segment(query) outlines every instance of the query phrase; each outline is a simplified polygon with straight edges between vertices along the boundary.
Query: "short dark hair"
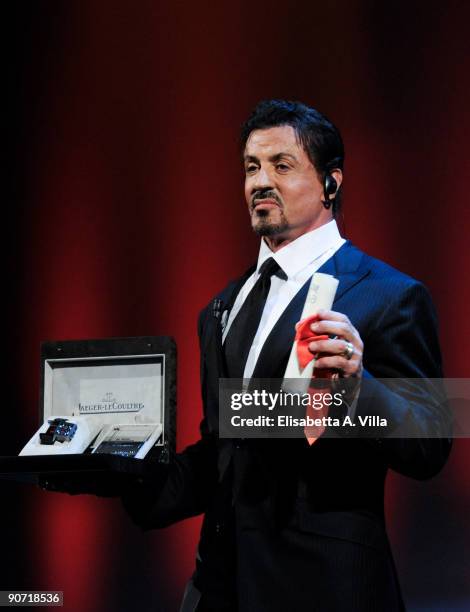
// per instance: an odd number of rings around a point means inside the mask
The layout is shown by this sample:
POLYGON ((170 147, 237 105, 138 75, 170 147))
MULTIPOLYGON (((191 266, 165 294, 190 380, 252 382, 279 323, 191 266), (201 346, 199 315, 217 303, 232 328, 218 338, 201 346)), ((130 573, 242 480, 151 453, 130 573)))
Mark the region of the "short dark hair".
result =
MULTIPOLYGON (((326 174, 337 168, 343 170, 344 162, 344 146, 340 132, 329 119, 313 108, 299 102, 276 99, 260 101, 241 128, 241 147, 243 152, 249 136, 255 130, 287 125, 292 127, 295 131, 299 142, 302 146, 323 181, 326 174)), ((333 207, 334 214, 340 209, 341 186, 336 195, 333 207)))

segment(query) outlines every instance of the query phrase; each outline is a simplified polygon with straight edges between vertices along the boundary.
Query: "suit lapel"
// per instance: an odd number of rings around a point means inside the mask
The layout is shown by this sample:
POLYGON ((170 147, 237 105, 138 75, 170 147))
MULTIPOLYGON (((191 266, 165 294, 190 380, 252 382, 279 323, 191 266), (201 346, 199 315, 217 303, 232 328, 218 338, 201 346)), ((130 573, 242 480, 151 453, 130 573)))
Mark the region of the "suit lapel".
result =
POLYGON ((332 275, 340 281, 336 292, 333 306, 339 301, 342 296, 358 282, 362 280, 369 272, 369 268, 364 261, 364 253, 352 245, 348 240, 338 251, 319 268, 318 272, 332 275))
MULTIPOLYGON (((295 336, 295 325, 300 319, 310 283, 310 278, 298 292, 290 303, 273 328, 265 342, 253 372, 253 378, 283 378, 288 359, 295 336)), ((321 266, 318 272, 332 275, 339 280, 339 284, 333 305, 333 310, 342 296, 369 273, 369 269, 364 261, 363 253, 347 241, 334 255, 321 266)))
MULTIPOLYGON (((204 348, 209 365, 207 369, 210 374, 210 379, 207 384, 212 385, 214 397, 218 397, 219 379, 227 376, 222 344, 223 331, 222 326, 222 319, 227 319, 238 295, 245 282, 257 267, 253 266, 238 280, 230 284, 212 303, 212 315, 205 332, 204 348)), ((218 438, 218 464, 219 480, 221 481, 225 474, 233 453, 233 443, 231 439, 218 438)), ((213 430, 218 432, 218 405, 216 412, 208 417, 212 423, 213 416, 213 430)))
POLYGON ((227 287, 212 303, 212 315, 210 318, 209 326, 205 334, 204 348, 207 355, 212 355, 215 359, 216 364, 215 377, 218 385, 218 378, 226 377, 225 362, 223 355, 222 344, 222 318, 226 319, 230 313, 239 292, 246 281, 256 268, 254 265, 238 280, 227 287))

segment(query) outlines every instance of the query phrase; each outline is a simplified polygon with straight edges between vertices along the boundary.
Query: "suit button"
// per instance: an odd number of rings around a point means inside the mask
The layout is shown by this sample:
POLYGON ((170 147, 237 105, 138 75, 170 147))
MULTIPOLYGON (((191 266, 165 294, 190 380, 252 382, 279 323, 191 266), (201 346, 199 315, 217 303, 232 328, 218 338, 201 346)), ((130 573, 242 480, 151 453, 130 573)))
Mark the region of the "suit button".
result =
POLYGON ((220 534, 221 528, 221 527, 220 523, 216 523, 215 528, 215 530, 216 534, 220 534))

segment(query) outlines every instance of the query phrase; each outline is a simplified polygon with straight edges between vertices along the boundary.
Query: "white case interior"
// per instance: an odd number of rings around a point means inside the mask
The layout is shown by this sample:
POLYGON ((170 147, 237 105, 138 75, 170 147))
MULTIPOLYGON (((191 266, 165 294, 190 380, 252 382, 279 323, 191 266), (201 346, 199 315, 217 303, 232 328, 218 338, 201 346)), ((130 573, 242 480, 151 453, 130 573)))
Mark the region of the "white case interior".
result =
POLYGON ((143 458, 154 445, 163 444, 164 432, 164 383, 165 354, 97 358, 48 359, 44 363, 44 422, 19 455, 45 455, 83 453, 86 449, 94 453, 101 442, 138 442, 142 444, 134 458, 143 458), (49 421, 56 418, 64 418, 78 426, 72 440, 62 442, 56 441, 51 445, 41 443, 40 434, 45 432, 50 425, 49 421))

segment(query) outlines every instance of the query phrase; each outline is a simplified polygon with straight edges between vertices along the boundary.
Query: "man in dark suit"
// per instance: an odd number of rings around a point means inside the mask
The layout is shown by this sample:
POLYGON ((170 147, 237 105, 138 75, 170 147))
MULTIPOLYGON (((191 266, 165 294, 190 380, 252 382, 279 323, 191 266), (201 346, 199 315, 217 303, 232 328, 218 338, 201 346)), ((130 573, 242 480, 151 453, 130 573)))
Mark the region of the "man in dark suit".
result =
POLYGON ((258 263, 237 281, 228 285, 202 312, 198 322, 201 351, 201 379, 204 410, 200 441, 174 457, 168 468, 131 488, 123 498, 127 509, 143 528, 163 527, 181 519, 205 513, 194 576, 187 587, 182 612, 275 612, 282 611, 355 612, 404 610, 384 525, 384 482, 388 468, 418 479, 434 476, 445 463, 451 445, 447 437, 434 435, 447 427, 448 414, 438 398, 403 380, 392 391, 377 383, 372 401, 361 392, 354 402, 356 416, 379 413, 392 427, 415 432, 411 438, 348 438, 320 437, 313 445, 306 439, 223 439, 219 437, 219 378, 283 378, 312 273, 318 271, 334 275, 340 282, 332 309, 319 312, 319 320, 312 324, 312 335, 326 335, 326 339, 309 342, 309 350, 317 357, 314 371, 329 370, 360 384, 382 378, 409 379, 442 377, 434 310, 426 289, 420 283, 363 253, 339 235, 334 218, 339 206, 344 153, 340 133, 324 116, 303 104, 272 100, 259 104, 242 130, 246 196, 252 227, 262 239, 258 263))

